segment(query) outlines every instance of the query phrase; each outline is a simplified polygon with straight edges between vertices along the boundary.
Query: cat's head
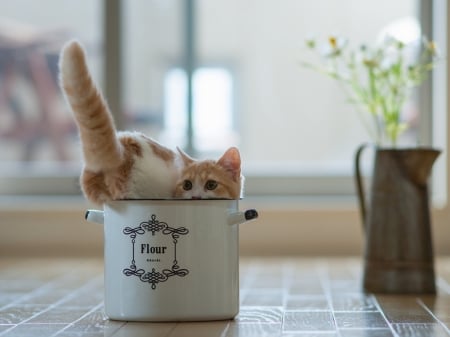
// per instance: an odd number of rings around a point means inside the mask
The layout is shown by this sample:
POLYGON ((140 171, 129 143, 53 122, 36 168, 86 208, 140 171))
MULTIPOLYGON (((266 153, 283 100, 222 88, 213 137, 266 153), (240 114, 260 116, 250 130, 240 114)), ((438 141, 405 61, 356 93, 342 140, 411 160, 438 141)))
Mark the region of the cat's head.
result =
POLYGON ((239 199, 241 195, 241 161, 239 152, 237 148, 232 147, 226 151, 218 161, 208 160, 198 161, 193 159, 179 149, 180 154, 184 164, 180 177, 176 185, 174 195, 177 198, 190 199, 239 199))

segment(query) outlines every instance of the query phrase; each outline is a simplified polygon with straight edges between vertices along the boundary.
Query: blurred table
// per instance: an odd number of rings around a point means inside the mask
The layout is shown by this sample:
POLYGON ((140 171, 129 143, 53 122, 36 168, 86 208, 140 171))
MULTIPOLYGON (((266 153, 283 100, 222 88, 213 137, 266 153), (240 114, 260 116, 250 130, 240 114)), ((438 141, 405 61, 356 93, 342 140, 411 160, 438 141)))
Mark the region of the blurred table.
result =
POLYGON ((393 296, 365 294, 360 290, 361 260, 357 258, 242 258, 241 263, 241 306, 239 315, 234 320, 210 322, 166 323, 146 323, 111 321, 103 315, 103 264, 101 260, 85 259, 0 259, 0 336, 197 336, 414 336, 448 336, 450 323, 450 258, 437 259, 437 276, 438 294, 434 296, 393 296))

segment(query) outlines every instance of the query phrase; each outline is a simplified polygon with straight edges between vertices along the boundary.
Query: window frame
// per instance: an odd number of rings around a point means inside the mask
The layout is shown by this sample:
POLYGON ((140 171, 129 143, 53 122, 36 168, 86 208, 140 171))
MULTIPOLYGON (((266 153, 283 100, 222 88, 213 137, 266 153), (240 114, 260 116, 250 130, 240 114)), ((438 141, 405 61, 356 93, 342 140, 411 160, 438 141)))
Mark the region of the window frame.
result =
MULTIPOLYGON (((297 168, 293 165, 262 165, 262 168, 251 164, 246 166, 244 157, 244 172, 246 179, 246 196, 251 197, 278 196, 301 197, 333 197, 354 198, 353 176, 343 172, 318 172, 313 170, 307 171, 297 168)), ((121 31, 123 20, 120 0, 104 1, 103 21, 105 57, 104 62, 103 90, 106 96, 118 128, 125 129, 125 121, 120 112, 123 105, 122 87, 123 79, 123 57, 122 53, 123 37, 121 31)), ((0 192, 4 195, 79 195, 79 186, 77 179, 79 172, 79 168, 69 167, 63 172, 58 171, 52 172, 36 170, 31 174, 27 171, 19 172, 5 172, 0 178, 0 192)), ((195 156, 195 151, 193 143, 192 96, 192 77, 197 65, 201 67, 196 58, 195 43, 195 0, 184 1, 184 59, 182 63, 187 74, 188 80, 188 132, 187 152, 195 156)), ((420 19, 426 35, 432 36, 434 16, 443 15, 441 9, 445 4, 443 0, 431 2, 427 1, 420 1, 420 19)), ((419 99, 421 111, 431 111, 437 106, 442 107, 442 102, 436 105, 435 101, 443 101, 444 97, 438 97, 433 89, 434 78, 426 81, 420 88, 419 99)), ((432 144, 436 143, 432 130, 443 126, 437 125, 434 110, 433 114, 420 114, 420 139, 422 144, 432 144)), ((447 179, 442 164, 439 174, 447 179)), ((436 144, 444 149, 448 148, 447 144, 436 144)), ((444 194, 449 194, 447 189, 444 194)))
MULTIPOLYGON (((364 248, 364 234, 358 210, 350 187, 352 176, 337 176, 335 182, 327 181, 326 187, 334 186, 337 194, 331 194, 327 191, 315 191, 316 186, 324 186, 324 179, 333 179, 327 175, 300 176, 292 169, 283 168, 287 177, 280 178, 269 170, 251 169, 247 175, 247 196, 239 203, 242 209, 257 208, 261 217, 255 222, 240 227, 240 255, 312 255, 360 255, 364 248), (280 179, 285 179, 283 185, 293 190, 290 195, 278 190, 280 183, 280 179), (262 184, 268 184, 269 177, 274 186, 272 191, 262 184), (342 193, 342 188, 348 188, 347 194, 342 193)), ((4 187, 6 181, 10 192, 0 196, 0 227, 2 231, 0 238, 0 255, 5 256, 22 256, 30 252, 35 256, 43 255, 64 256, 101 256, 103 248, 102 243, 103 226, 86 223, 82 218, 86 208, 95 207, 80 197, 78 188, 74 188, 79 172, 64 172, 66 176, 57 179, 60 181, 40 179, 39 175, 18 177, 21 172, 9 172, 9 177, 0 177, 0 188, 4 187), (58 195, 41 196, 50 183, 54 187, 60 185, 58 195), (31 197, 27 190, 40 197, 31 197)), ((434 76, 432 82, 433 87, 440 87, 441 91, 433 90, 433 105, 434 113, 431 122, 439 137, 433 133, 433 143, 445 151, 440 155, 440 169, 446 174, 450 168, 446 152, 450 147, 449 127, 447 122, 450 118, 450 98, 447 94, 450 75, 450 67, 444 62, 437 67, 438 76, 434 76)), ((432 208, 434 254, 450 254, 450 238, 448 234, 448 220, 450 216, 450 207, 446 201, 441 206, 432 208)), ((450 8, 445 0, 434 0, 432 25, 436 39, 444 55, 450 55, 450 8)), ((450 180, 436 182, 442 186, 446 195, 450 190, 450 180)), ((120 0, 109 0, 104 3, 118 2, 120 0)))

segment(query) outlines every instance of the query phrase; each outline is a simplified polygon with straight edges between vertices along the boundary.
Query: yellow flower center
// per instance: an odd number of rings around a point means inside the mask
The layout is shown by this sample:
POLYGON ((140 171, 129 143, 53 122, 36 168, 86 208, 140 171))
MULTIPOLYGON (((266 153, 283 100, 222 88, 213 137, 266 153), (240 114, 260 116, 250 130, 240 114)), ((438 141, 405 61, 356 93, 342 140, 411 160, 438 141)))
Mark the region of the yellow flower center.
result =
POLYGON ((331 36, 330 38, 329 36, 329 40, 330 46, 334 49, 338 48, 337 47, 337 39, 335 37, 331 36))
POLYGON ((432 54, 434 55, 436 53, 436 49, 437 47, 435 42, 433 41, 429 41, 427 47, 428 49, 431 53, 432 54))

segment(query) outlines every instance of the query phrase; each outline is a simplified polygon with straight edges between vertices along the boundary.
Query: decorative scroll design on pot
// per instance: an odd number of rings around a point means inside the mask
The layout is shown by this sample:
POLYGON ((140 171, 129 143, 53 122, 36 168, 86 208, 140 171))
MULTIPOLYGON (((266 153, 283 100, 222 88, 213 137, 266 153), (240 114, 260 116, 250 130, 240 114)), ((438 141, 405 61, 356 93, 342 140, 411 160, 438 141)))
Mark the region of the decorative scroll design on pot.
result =
POLYGON ((189 274, 189 270, 185 268, 181 268, 178 264, 177 255, 177 249, 178 239, 182 236, 186 235, 190 232, 187 228, 183 227, 174 228, 169 226, 166 222, 159 221, 154 213, 152 214, 149 220, 142 222, 136 227, 127 227, 123 229, 123 233, 131 238, 132 250, 132 258, 129 268, 123 269, 123 273, 127 276, 136 276, 140 281, 151 284, 151 288, 155 290, 158 283, 165 282, 171 277, 176 276, 183 277, 189 274), (163 235, 169 235, 172 237, 173 247, 173 254, 174 258, 171 267, 159 271, 154 268, 152 268, 150 272, 143 268, 139 268, 136 264, 135 257, 136 252, 135 247, 136 239, 137 235, 143 235, 148 232, 151 232, 154 237, 156 233, 160 233, 163 235))

